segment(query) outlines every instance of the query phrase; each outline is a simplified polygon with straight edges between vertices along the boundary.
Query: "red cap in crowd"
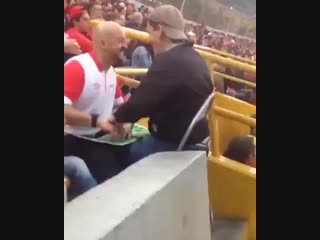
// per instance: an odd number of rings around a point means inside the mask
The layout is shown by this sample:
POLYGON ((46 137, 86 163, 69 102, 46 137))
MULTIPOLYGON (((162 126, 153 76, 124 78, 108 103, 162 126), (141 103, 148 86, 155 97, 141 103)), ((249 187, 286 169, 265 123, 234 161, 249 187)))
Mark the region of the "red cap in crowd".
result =
POLYGON ((64 5, 64 12, 67 13, 70 11, 73 6, 71 5, 66 5, 68 4, 64 5))
POLYGON ((73 7, 69 8, 67 12, 70 20, 71 20, 76 16, 80 14, 81 14, 84 9, 82 6, 71 6, 73 7))

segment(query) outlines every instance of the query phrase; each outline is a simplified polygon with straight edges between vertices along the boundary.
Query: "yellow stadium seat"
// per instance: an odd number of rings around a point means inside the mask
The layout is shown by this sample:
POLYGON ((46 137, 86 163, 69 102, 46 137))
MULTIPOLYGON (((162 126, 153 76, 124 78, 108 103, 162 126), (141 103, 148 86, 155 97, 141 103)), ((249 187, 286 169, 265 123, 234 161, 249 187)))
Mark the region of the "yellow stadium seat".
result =
POLYGON ((215 217, 238 220, 245 220, 247 223, 247 228, 242 239, 249 240, 256 240, 256 169, 226 158, 210 156, 208 162, 208 174, 209 190, 210 204, 215 217))
MULTIPOLYGON (((250 133, 250 127, 246 124, 215 114, 214 118, 218 121, 219 129, 219 149, 221 154, 226 149, 227 145, 232 138, 236 136, 247 135, 250 133)), ((250 116, 256 113, 256 106, 252 105, 248 103, 221 93, 216 92, 214 103, 214 105, 246 116, 250 116)))

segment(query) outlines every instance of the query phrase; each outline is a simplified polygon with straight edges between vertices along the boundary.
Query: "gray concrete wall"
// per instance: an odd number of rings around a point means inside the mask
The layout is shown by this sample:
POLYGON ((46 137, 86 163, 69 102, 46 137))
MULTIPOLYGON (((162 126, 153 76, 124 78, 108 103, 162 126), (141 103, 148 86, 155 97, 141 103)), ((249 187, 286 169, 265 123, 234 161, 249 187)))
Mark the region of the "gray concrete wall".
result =
POLYGON ((203 152, 172 152, 153 154, 130 167, 117 176, 67 204, 64 209, 64 240, 70 240, 197 240, 210 240, 208 191, 207 178, 207 158, 203 152))

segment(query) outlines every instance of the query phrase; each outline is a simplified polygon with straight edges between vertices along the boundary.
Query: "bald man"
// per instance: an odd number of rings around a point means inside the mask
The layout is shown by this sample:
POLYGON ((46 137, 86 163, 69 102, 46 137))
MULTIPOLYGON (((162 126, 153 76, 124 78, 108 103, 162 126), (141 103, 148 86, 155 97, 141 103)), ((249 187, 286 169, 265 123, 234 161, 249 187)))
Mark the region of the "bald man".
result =
POLYGON ((99 183, 116 174, 120 171, 119 166, 116 160, 117 150, 113 147, 106 144, 100 144, 86 139, 98 137, 114 130, 107 120, 111 116, 115 104, 119 104, 123 102, 122 95, 120 88, 117 84, 116 75, 112 66, 118 61, 122 49, 125 45, 125 35, 121 28, 117 23, 111 22, 102 22, 94 29, 93 44, 93 51, 73 57, 64 66, 64 113, 68 124, 65 128, 65 132, 70 134, 65 136, 64 153, 65 156, 76 156, 82 158, 86 163, 95 178, 99 183))

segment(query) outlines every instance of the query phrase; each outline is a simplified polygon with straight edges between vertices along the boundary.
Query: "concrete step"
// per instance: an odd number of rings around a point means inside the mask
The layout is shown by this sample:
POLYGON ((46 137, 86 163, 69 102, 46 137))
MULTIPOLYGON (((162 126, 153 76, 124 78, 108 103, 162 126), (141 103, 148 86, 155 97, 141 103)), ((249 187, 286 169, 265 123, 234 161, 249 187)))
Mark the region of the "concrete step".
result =
POLYGON ((246 226, 246 221, 237 220, 221 219, 215 219, 214 221, 212 237, 212 240, 242 240, 246 226))

